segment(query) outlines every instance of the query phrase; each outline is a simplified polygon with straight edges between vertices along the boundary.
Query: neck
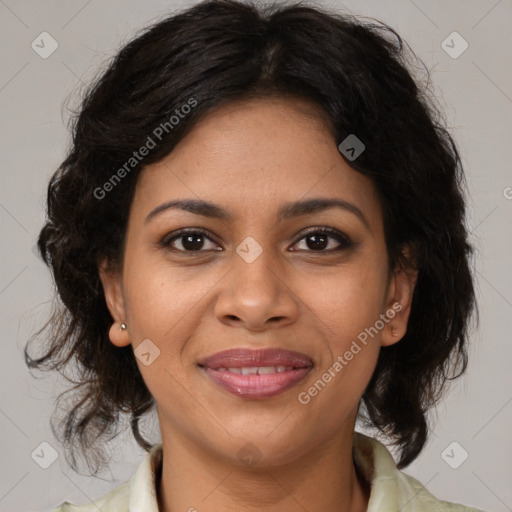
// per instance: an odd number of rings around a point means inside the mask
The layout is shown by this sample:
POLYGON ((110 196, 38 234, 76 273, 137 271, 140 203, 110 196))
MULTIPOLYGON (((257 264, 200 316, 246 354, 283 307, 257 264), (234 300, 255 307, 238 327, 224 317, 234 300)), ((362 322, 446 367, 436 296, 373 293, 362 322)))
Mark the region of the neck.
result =
POLYGON ((299 457, 284 463, 263 464, 262 460, 252 465, 243 466, 238 459, 224 458, 175 431, 161 430, 169 435, 162 434, 163 451, 164 455, 160 483, 156 486, 160 512, 218 512, 222 511, 251 512, 303 512, 307 510, 321 510, 325 512, 366 512, 369 496, 369 485, 358 475, 352 457, 352 429, 337 435, 299 457))

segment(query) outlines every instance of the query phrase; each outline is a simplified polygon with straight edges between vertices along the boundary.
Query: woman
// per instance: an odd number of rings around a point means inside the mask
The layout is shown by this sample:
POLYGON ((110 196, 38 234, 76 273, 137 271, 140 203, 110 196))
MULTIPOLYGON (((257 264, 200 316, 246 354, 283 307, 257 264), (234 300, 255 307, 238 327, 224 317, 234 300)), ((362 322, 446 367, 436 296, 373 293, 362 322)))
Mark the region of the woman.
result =
POLYGON ((428 96, 410 76, 401 37, 388 27, 302 5, 260 8, 230 0, 211 0, 155 24, 124 47, 86 95, 74 125, 72 148, 48 187, 48 219, 37 245, 53 273, 63 307, 48 322, 54 333, 48 350, 38 358, 25 353, 30 367, 75 371, 75 402, 60 426, 74 465, 81 452, 96 470, 103 464, 100 440, 116 436, 122 415, 128 415, 134 437, 149 453, 131 480, 95 502, 80 508, 66 503, 54 511, 286 511, 470 511, 475 509, 438 500, 418 482, 400 471, 419 455, 428 437, 426 414, 438 399, 447 378, 465 371, 468 323, 474 308, 474 290, 468 261, 471 253, 464 224, 463 173, 457 149, 428 96), (152 447, 139 429, 140 420, 156 406, 162 442, 152 447), (398 448, 398 466, 382 443, 353 430, 359 417, 398 448))

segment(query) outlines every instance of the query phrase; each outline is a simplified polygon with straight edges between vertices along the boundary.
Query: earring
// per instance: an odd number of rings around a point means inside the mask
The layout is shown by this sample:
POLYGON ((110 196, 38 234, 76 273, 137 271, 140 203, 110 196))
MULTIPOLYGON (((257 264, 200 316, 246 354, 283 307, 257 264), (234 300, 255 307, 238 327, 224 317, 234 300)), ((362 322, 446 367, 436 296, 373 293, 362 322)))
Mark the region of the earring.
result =
POLYGON ((391 332, 392 336, 397 336, 397 328, 395 326, 391 326, 391 332))
POLYGON ((128 326, 124 323, 121 323, 120 328, 120 330, 124 331, 127 327, 128 326))

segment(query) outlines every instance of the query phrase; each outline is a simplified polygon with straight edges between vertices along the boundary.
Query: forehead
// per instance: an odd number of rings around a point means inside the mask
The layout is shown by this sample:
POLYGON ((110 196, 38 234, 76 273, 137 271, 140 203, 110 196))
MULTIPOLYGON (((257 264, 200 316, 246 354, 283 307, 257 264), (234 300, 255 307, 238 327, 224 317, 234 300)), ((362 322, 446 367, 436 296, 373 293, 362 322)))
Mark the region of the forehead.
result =
POLYGON ((311 154, 312 144, 324 146, 334 144, 334 136, 331 129, 331 122, 323 110, 317 105, 302 99, 273 97, 238 101, 225 105, 206 114, 184 140, 179 144, 187 149, 199 147, 214 154, 220 151, 236 150, 239 154, 250 153, 255 158, 254 150, 262 150, 258 157, 263 158, 266 154, 274 159, 284 156, 291 160, 300 158, 306 150, 311 154))
POLYGON ((378 208, 378 200, 373 184, 369 178, 351 168, 340 154, 329 122, 319 107, 308 102, 293 99, 263 98, 229 104, 205 115, 200 121, 163 160, 144 169, 139 179, 135 201, 146 203, 146 209, 176 198, 202 198, 223 205, 230 210, 240 210, 254 214, 262 209, 278 208, 280 204, 309 196, 340 197, 347 201, 358 202, 370 217, 376 214, 372 209, 378 208))

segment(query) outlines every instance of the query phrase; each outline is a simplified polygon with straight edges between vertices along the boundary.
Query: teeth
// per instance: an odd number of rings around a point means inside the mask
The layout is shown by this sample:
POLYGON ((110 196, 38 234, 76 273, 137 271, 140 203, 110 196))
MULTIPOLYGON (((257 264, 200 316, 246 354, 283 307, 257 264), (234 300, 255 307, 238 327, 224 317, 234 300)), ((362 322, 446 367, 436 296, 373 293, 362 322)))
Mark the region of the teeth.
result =
POLYGON ((258 372, 258 367, 243 367, 245 368, 241 368, 241 374, 244 375, 250 375, 257 374, 258 372))
POLYGON ((293 366, 285 366, 280 365, 280 366, 253 367, 233 368, 235 367, 227 368, 223 367, 216 369, 219 371, 227 371, 238 374, 247 375, 254 375, 258 374, 261 375, 279 373, 293 370, 293 366))
POLYGON ((270 374, 277 373, 277 371, 276 367, 270 366, 266 366, 268 367, 258 367, 257 370, 258 374, 262 375, 266 374, 270 374))

